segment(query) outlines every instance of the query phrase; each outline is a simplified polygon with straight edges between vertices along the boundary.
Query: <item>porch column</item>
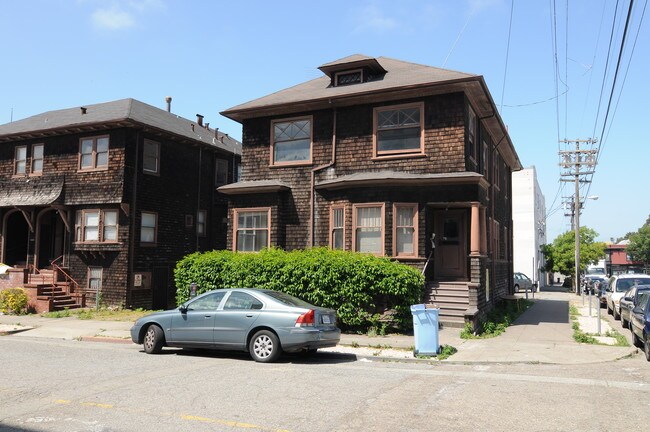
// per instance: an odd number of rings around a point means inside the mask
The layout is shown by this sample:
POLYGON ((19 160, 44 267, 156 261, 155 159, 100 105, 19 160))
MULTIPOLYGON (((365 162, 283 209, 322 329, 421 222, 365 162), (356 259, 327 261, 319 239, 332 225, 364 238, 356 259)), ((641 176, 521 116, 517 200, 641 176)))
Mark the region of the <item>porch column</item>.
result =
POLYGON ((486 211, 485 207, 481 207, 479 212, 480 216, 480 232, 481 236, 480 243, 480 250, 481 254, 486 255, 487 253, 487 241, 486 218, 486 211))
POLYGON ((470 256, 476 256, 480 255, 480 239, 481 239, 479 211, 479 202, 471 202, 471 222, 470 245, 470 256))

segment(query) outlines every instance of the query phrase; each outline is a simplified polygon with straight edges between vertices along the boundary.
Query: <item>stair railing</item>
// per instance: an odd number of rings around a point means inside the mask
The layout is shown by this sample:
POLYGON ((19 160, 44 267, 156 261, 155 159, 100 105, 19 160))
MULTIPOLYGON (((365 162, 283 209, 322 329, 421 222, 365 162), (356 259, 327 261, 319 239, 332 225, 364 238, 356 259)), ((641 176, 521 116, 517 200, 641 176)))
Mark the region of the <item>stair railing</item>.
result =
POLYGON ((55 272, 64 276, 66 282, 69 284, 67 288, 67 295, 74 294, 83 296, 85 294, 82 289, 78 282, 63 269, 56 261, 62 260, 63 256, 61 256, 50 262, 52 267, 55 272))

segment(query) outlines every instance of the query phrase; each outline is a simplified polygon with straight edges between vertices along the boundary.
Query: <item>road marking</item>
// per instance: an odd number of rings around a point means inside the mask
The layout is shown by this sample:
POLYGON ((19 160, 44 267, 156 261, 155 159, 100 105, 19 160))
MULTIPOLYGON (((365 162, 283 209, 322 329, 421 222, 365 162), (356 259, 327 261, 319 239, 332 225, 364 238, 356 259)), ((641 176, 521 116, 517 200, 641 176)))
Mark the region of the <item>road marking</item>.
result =
POLYGON ((86 406, 97 407, 99 408, 110 409, 114 408, 114 406, 110 404, 105 404, 90 402, 80 402, 81 405, 86 406))
POLYGON ((57 404, 70 404, 71 402, 70 400, 58 399, 54 401, 57 404))

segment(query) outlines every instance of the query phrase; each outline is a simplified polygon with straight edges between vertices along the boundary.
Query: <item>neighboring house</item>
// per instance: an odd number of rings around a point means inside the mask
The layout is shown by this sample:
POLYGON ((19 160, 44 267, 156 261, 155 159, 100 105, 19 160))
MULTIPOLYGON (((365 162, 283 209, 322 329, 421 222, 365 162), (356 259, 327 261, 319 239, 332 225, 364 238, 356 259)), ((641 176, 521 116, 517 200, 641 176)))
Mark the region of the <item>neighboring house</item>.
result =
POLYGON ((540 247, 546 243, 546 218, 545 199, 537 180, 535 166, 512 173, 513 245, 513 257, 514 271, 522 273, 528 276, 541 287, 546 285, 546 273, 544 269, 545 261, 540 247))
POLYGON ((390 257, 423 270, 427 281, 426 301, 442 306, 440 322, 456 325, 476 321, 504 295, 512 291, 512 250, 511 171, 522 167, 482 76, 435 68, 392 59, 354 55, 320 66, 324 76, 234 107, 221 114, 243 124, 242 177, 239 182, 218 188, 229 197, 228 246, 237 251, 257 251, 269 245, 289 250, 323 246, 390 257), (434 234, 435 252, 431 241, 434 234))
POLYGON ((630 243, 628 239, 615 244, 608 244, 605 250, 606 260, 605 258, 606 273, 611 276, 620 274, 631 273, 644 273, 645 271, 643 263, 636 261, 632 261, 627 253, 627 247, 630 243))
POLYGON ((0 282, 0 289, 22 284, 28 288, 33 307, 43 310, 80 306, 85 295, 87 302, 130 307, 162 308, 176 304, 172 273, 176 261, 190 252, 225 247, 227 203, 214 187, 234 181, 241 154, 241 144, 203 123, 201 115, 194 122, 133 99, 115 101, 48 112, 0 126, 0 261, 12 267, 0 282))

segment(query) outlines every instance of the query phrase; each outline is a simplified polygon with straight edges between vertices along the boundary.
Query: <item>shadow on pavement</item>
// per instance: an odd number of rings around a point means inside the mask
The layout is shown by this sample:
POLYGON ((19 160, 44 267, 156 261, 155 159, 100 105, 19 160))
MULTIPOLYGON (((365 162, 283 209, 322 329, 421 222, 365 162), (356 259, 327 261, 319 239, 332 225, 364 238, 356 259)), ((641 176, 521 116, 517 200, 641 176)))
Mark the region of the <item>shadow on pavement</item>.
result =
POLYGON ((530 308, 521 315, 518 319, 514 321, 512 325, 538 325, 541 323, 550 323, 569 324, 569 300, 555 300, 537 299, 530 308))

